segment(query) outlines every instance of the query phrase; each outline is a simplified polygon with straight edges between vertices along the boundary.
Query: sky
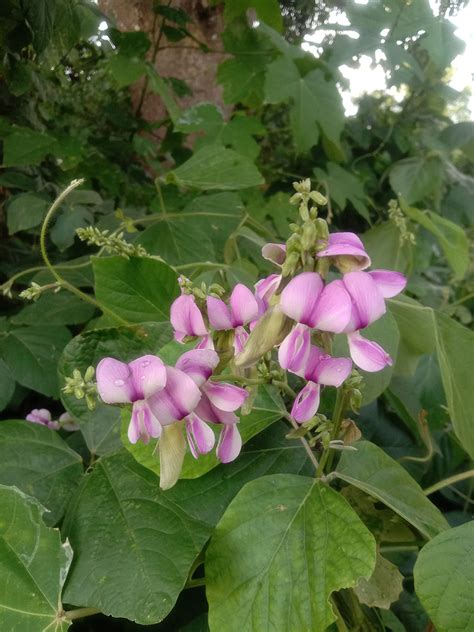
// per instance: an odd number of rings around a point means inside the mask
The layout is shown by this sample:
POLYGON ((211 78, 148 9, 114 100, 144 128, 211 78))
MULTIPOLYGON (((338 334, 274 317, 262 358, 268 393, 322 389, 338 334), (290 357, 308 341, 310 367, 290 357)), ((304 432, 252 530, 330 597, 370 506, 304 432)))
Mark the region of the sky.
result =
MULTIPOLYGON (((455 34, 466 43, 465 51, 453 60, 452 69, 452 77, 448 83, 455 89, 461 91, 470 86, 471 95, 469 101, 469 108, 474 119, 474 0, 470 0, 467 6, 460 10, 458 14, 449 18, 456 27, 455 34)), ((372 59, 367 56, 361 56, 359 68, 352 68, 348 66, 340 66, 341 73, 350 83, 350 89, 342 92, 343 101, 347 116, 356 114, 358 107, 353 101, 363 94, 386 89, 385 77, 381 66, 372 67, 372 59)), ((303 46, 309 50, 320 42, 326 33, 321 30, 306 38, 307 42, 303 46)), ((329 20, 334 23, 349 24, 343 17, 336 14, 329 20)), ((433 10, 437 13, 437 4, 436 0, 429 0, 433 10)), ((397 94, 396 89, 387 90, 396 98, 397 94)), ((355 0, 360 4, 367 4, 367 0, 355 0)))

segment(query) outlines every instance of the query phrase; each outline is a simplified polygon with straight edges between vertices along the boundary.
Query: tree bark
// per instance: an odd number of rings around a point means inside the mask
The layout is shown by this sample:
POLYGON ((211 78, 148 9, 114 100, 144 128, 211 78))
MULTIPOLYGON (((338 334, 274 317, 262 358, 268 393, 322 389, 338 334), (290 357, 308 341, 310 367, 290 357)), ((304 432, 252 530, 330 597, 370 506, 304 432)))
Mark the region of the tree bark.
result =
MULTIPOLYGON (((200 50, 196 41, 188 37, 178 42, 169 42, 163 34, 159 42, 159 48, 154 64, 157 71, 163 77, 174 77, 185 81, 193 94, 177 100, 183 109, 200 102, 212 102, 226 110, 223 104, 222 91, 216 80, 217 67, 225 58, 225 54, 221 53, 222 45, 220 37, 224 27, 222 7, 210 7, 208 0, 171 0, 169 7, 183 9, 193 20, 186 25, 188 30, 198 41, 207 45, 211 52, 207 53, 200 50)), ((103 13, 110 18, 120 31, 143 31, 148 34, 151 42, 150 57, 159 35, 162 16, 156 16, 153 10, 153 0, 99 0, 99 6, 103 13)), ((142 100, 143 79, 131 87, 132 100, 135 110, 139 110, 144 119, 150 121, 160 120, 166 116, 166 112, 159 96, 148 91, 142 100)), ((167 22, 171 26, 176 26, 171 23, 167 22)))

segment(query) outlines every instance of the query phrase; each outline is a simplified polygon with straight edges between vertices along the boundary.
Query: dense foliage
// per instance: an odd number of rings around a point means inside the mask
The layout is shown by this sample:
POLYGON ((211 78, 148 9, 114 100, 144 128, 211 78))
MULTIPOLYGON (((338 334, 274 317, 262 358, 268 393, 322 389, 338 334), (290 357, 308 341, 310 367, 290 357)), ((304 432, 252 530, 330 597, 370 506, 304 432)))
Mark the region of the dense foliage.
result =
POLYGON ((470 252, 474 190, 474 127, 466 108, 466 96, 448 86, 451 61, 464 49, 448 19, 434 14, 427 0, 372 0, 367 4, 331 2, 315 10, 314 2, 228 1, 221 3, 225 29, 215 49, 227 52, 216 73, 224 101, 179 105, 191 91, 183 80, 158 74, 154 63, 167 46, 191 46, 202 56, 215 54, 192 34, 192 17, 167 3, 154 2, 153 32, 119 32, 95 4, 82 0, 5 0, 0 7, 0 137, 2 144, 0 183, 0 411, 0 630, 48 630, 134 630, 153 623, 153 630, 420 631, 468 631, 472 615, 473 488, 474 426, 472 302, 474 294, 470 252), (332 288, 345 284, 338 306, 348 297, 362 311, 363 293, 349 290, 349 274, 363 283, 375 268, 396 272, 369 318, 352 328, 330 311, 330 326, 295 311, 319 275, 332 288), (163 413, 160 391, 180 399, 198 387, 210 400, 218 384, 221 406, 210 421, 220 433, 216 456, 213 436, 191 416, 196 405, 182 399, 183 422, 157 427, 145 421, 139 384, 127 380, 135 359, 154 366, 152 414, 163 413), (356 64, 366 54, 384 67, 388 90, 363 96, 356 116, 345 115, 340 91, 348 87, 339 67, 356 64), (343 382, 299 367, 287 347, 310 343, 325 351, 356 365, 343 382), (183 354, 197 345, 208 346, 206 380, 171 391, 170 364, 184 370, 183 354), (332 245, 328 233, 356 232, 363 241, 355 258, 353 235, 348 260, 323 254, 332 245), (353 350, 358 330, 392 357, 377 355, 377 371, 353 350), (148 91, 159 97, 164 113, 158 120, 144 120, 141 106, 148 91), (327 34, 310 52, 300 43, 312 28, 327 34), (328 385, 308 417, 300 411, 306 395, 319 398, 319 384, 328 385), (287 245, 286 257, 268 253, 268 243, 287 245), (302 273, 313 280, 290 295, 302 273), (343 10, 349 27, 332 22, 343 10), (236 426, 244 446, 238 456, 236 426), (184 456, 186 426, 190 449, 184 456), (360 271, 371 258, 371 272, 360 271))

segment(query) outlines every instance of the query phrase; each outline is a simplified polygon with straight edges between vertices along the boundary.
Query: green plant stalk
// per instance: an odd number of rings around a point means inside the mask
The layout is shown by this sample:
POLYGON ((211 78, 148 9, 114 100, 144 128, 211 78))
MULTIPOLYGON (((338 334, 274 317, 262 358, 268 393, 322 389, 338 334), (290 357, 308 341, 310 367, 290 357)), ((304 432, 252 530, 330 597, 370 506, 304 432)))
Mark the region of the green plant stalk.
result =
POLYGON ((454 484, 454 483, 462 481, 474 477, 474 469, 451 476, 442 480, 435 484, 423 490, 425 495, 429 496, 439 490, 454 484))
POLYGON ((83 292, 67 281, 58 273, 48 257, 46 245, 46 238, 49 225, 53 217, 66 197, 76 188, 85 182, 82 178, 78 180, 73 180, 70 184, 55 200, 48 211, 42 225, 40 235, 40 246, 41 254, 47 268, 60 285, 86 302, 101 310, 105 314, 113 318, 122 325, 128 326, 130 323, 117 315, 111 310, 101 304, 95 299, 89 295, 83 292))
MULTIPOLYGON (((346 404, 346 394, 343 388, 337 390, 337 396, 333 416, 333 427, 330 438, 330 441, 337 439, 340 429, 346 404)), ((334 458, 334 451, 329 447, 324 450, 324 451, 321 457, 317 474, 318 477, 322 477, 327 464, 328 471, 330 468, 334 458)))
POLYGON ((73 621, 82 618, 100 613, 99 609, 91 607, 86 607, 72 610, 64 612, 64 615, 68 620, 73 621))

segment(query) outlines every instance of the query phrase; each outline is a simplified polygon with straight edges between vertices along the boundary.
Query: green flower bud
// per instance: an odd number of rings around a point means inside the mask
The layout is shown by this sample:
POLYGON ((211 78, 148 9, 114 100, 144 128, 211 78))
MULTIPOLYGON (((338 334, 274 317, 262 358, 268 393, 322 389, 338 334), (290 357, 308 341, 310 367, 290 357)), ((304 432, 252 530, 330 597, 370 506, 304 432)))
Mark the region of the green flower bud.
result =
POLYGON ((288 276, 292 274, 296 271, 300 257, 299 253, 294 252, 287 255, 286 259, 282 267, 282 273, 284 277, 288 276))
POLYGON ((274 347, 280 344, 291 330, 292 322, 280 309, 278 305, 269 309, 259 321, 251 333, 243 351, 235 357, 235 365, 238 367, 248 367, 253 365, 263 356, 274 347))
POLYGON ((315 247, 316 243, 317 235, 317 231, 316 227, 314 223, 310 221, 305 223, 303 229, 302 242, 302 246, 303 250, 309 251, 313 251, 315 247))
POLYGON ((309 197, 317 204, 322 206, 327 204, 327 200, 325 196, 323 196, 320 192, 316 191, 312 191, 309 193, 309 197))

